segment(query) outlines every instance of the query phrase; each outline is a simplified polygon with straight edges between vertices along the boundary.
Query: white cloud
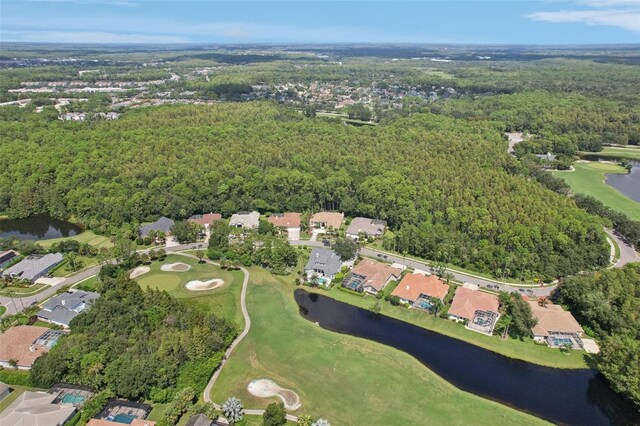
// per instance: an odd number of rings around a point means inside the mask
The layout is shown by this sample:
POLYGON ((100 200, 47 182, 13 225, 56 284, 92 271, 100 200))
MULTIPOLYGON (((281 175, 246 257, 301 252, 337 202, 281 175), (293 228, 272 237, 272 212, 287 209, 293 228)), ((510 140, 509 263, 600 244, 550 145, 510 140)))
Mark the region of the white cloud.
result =
POLYGON ((533 20, 554 23, 583 23, 589 25, 598 25, 611 26, 635 32, 640 32, 640 2, 637 0, 584 0, 577 3, 588 8, 588 9, 575 10, 545 11, 538 12, 527 15, 527 17, 533 20))
POLYGON ((553 23, 584 23, 590 25, 601 25, 612 26, 636 32, 640 32, 640 11, 618 10, 608 10, 603 10, 564 11, 544 12, 539 12, 528 15, 532 20, 543 21, 553 23))
POLYGON ((171 35, 139 34, 126 34, 109 32, 93 31, 3 31, 2 40, 7 41, 49 42, 68 43, 155 43, 159 44, 164 43, 187 43, 192 41, 189 38, 171 35))

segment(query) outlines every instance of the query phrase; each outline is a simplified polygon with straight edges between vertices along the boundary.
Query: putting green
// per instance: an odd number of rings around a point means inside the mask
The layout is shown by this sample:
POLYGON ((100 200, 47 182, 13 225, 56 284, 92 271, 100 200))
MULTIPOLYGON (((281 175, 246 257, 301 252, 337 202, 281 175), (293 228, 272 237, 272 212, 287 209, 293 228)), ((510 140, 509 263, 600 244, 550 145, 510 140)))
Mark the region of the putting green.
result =
POLYGON ((139 284, 143 289, 148 288, 152 288, 171 293, 180 287, 181 282, 181 278, 174 273, 165 273, 166 275, 141 276, 137 280, 139 284))
POLYGON ((188 305, 196 309, 211 313, 234 322, 239 330, 244 324, 240 309, 240 295, 242 280, 242 272, 224 270, 217 266, 209 263, 199 263, 197 259, 170 253, 163 262, 153 262, 149 267, 150 271, 134 279, 143 289, 150 288, 167 291, 171 295, 181 300, 188 305), (192 291, 185 288, 186 283, 193 281, 208 281, 212 279, 220 279, 224 281, 222 285, 210 290, 192 291), (183 263, 190 266, 189 270, 180 272, 162 271, 160 266, 174 263, 183 263))

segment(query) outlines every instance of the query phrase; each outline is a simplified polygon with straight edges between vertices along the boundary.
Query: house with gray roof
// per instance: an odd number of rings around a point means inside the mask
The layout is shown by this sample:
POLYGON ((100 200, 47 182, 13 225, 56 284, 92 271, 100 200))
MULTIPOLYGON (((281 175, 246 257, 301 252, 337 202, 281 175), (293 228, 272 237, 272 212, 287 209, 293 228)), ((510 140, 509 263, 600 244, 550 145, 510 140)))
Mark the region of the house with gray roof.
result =
POLYGON ((176 223, 171 219, 163 216, 154 222, 148 224, 144 224, 139 227, 139 232, 142 237, 147 237, 151 231, 161 231, 166 235, 170 234, 172 226, 176 223))
POLYGON ((35 281, 39 278, 46 275, 49 271, 62 262, 64 258, 61 253, 49 253, 51 254, 29 256, 18 263, 8 268, 2 272, 3 275, 26 280, 35 281))
POLYGON ((190 418, 185 425, 186 426, 210 426, 214 425, 214 422, 205 415, 201 413, 190 417, 190 418))
POLYGON ((382 236, 386 227, 386 221, 377 219, 373 219, 361 217, 356 217, 351 222, 346 231, 346 236, 355 240, 357 240, 361 234, 367 237, 372 237, 374 238, 382 236))
POLYGON ((308 262, 305 267, 305 274, 309 280, 314 274, 318 276, 321 284, 328 284, 342 268, 342 262, 338 254, 331 250, 320 248, 313 248, 308 262))
POLYGON ((100 297, 99 293, 91 292, 87 292, 78 290, 76 291, 62 293, 50 299, 43 305, 43 309, 37 313, 37 317, 41 320, 68 328, 72 319, 91 306, 94 300, 100 297))
POLYGON ((259 212, 255 211, 249 212, 245 211, 241 211, 232 215, 230 219, 229 225, 232 227, 248 229, 257 229, 259 225, 259 220, 260 216, 259 212))

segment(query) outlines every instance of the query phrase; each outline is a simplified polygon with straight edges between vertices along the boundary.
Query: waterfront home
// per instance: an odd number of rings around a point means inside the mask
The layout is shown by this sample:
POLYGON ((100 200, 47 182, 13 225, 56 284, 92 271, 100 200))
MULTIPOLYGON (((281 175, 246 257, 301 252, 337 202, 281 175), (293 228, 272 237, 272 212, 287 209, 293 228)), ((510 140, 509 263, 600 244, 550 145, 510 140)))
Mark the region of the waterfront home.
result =
POLYGON ((342 267, 342 263, 339 255, 332 250, 321 248, 313 248, 309 260, 304 269, 307 279, 310 281, 315 274, 319 279, 319 283, 325 285, 329 284, 330 282, 341 269, 342 267))
POLYGON ((30 425, 45 426, 57 426, 65 424, 74 414, 76 409, 72 404, 62 403, 53 403, 59 395, 50 393, 25 391, 14 401, 0 413, 0 425, 17 425, 26 426, 30 425))
POLYGON ((364 259, 354 267, 347 277, 343 281, 342 286, 348 289, 359 292, 367 292, 374 295, 383 290, 388 285, 390 281, 399 279, 401 275, 402 270, 380 262, 370 259, 364 259))
POLYGON ((148 224, 144 224, 139 227, 139 232, 142 237, 148 237, 151 231, 162 232, 167 236, 171 234, 171 229, 175 223, 172 219, 163 216, 154 222, 148 224))
POLYGON ((449 319, 465 323, 465 328, 485 334, 491 335, 499 317, 499 300, 497 296, 477 290, 463 287, 457 287, 455 294, 448 312, 449 319))
POLYGON ((427 276, 420 273, 406 274, 391 294, 399 297, 402 302, 411 306, 423 309, 431 310, 433 306, 433 300, 438 299, 443 302, 449 290, 449 286, 440 280, 437 276, 433 275, 427 276))
POLYGON ((9 328, 0 335, 0 367, 9 368, 16 368, 24 370, 30 369, 34 361, 40 356, 48 351, 64 333, 63 331, 47 329, 49 328, 24 325, 9 328))
POLYGON ((386 227, 386 221, 377 219, 373 219, 360 217, 356 217, 350 223, 346 231, 346 236, 355 240, 358 240, 362 234, 366 238, 376 238, 382 236, 386 227))
POLYGON ((568 345, 575 349, 582 349, 582 343, 581 338, 583 334, 583 329, 570 312, 564 310, 561 306, 546 302, 529 301, 533 317, 537 320, 537 324, 531 330, 535 341, 539 343, 545 343, 552 347, 560 347, 568 345))
POLYGON ((64 258, 61 253, 51 253, 44 255, 36 255, 30 256, 3 271, 3 275, 31 281, 35 281, 39 278, 44 276, 52 269, 62 262, 64 258))
POLYGON ((64 292, 50 299, 43 305, 43 309, 37 313, 37 317, 41 320, 68 328, 72 319, 91 306, 94 300, 101 296, 97 293, 93 292, 87 292, 78 290, 71 292, 64 292))
MULTIPOLYGON (((116 420, 115 415, 113 420, 103 419, 91 419, 85 426, 122 426, 123 422, 120 420, 116 420)), ((157 422, 144 419, 135 418, 128 424, 131 426, 155 426, 157 422)))
POLYGON ((331 229, 338 230, 341 226, 342 222, 344 218, 344 213, 332 212, 319 212, 313 215, 312 215, 309 222, 310 228, 314 228, 324 230, 331 229))
POLYGON ((255 211, 249 212, 245 211, 241 211, 231 216, 229 225, 232 227, 247 229, 257 229, 259 225, 259 220, 260 216, 259 212, 255 211))
POLYGON ((219 213, 208 213, 204 214, 199 214, 193 215, 188 218, 188 222, 199 224, 205 228, 209 228, 214 222, 222 219, 222 215, 219 213))
POLYGON ((2 268, 12 262, 18 255, 18 253, 12 250, 7 250, 9 251, 0 252, 0 268, 2 268))

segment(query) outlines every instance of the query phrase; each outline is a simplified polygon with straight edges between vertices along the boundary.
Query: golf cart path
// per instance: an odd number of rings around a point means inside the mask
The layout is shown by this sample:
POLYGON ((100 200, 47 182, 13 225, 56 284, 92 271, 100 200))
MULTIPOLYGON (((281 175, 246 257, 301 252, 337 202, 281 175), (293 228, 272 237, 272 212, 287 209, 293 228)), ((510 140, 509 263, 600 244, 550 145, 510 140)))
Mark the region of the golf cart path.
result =
MULTIPOLYGON (((239 334, 226 351, 219 366, 214 372, 207 385, 204 391, 203 398, 205 402, 212 403, 215 408, 221 410, 221 405, 214 403, 210 397, 210 393, 222 370, 233 351, 249 332, 251 327, 251 322, 246 305, 246 296, 249 278, 249 272, 245 267, 239 267, 243 274, 243 281, 241 295, 241 309, 244 319, 245 325, 243 331, 239 334)), ((244 413, 248 415, 262 415, 265 410, 245 409, 244 413)), ((196 256, 186 253, 175 252, 172 254, 198 259, 196 256)), ((286 418, 290 421, 297 422, 297 417, 287 413, 286 418)), ((221 266, 219 264, 203 258, 204 262, 217 266, 221 266)))

